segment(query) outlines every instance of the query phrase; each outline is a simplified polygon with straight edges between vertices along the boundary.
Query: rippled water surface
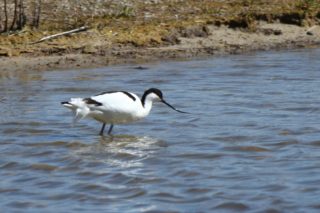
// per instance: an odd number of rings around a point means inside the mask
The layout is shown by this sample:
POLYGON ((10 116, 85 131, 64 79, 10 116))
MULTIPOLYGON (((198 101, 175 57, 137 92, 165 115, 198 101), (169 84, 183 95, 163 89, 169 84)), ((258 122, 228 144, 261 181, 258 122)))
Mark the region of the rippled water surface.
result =
POLYGON ((320 212, 320 49, 310 49, 285 52, 260 53, 178 62, 167 62, 109 67, 99 69, 14 73, 0 73, 0 153, 0 205, 3 212, 95 212, 304 212, 320 212), (72 114, 59 103, 73 97, 85 97, 109 90, 128 90, 140 94, 149 87, 156 87, 162 90, 167 101, 179 109, 194 113, 190 115, 175 112, 160 103, 155 104, 149 117, 135 124, 115 126, 112 137, 98 137, 101 125, 91 120, 83 120, 72 127, 72 114))

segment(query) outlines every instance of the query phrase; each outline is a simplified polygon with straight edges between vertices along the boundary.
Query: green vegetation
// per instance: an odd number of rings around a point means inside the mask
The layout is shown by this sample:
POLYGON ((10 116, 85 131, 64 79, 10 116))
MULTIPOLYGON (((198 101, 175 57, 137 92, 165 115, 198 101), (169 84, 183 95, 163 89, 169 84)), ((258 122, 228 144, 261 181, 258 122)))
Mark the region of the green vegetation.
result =
POLYGON ((197 26, 201 27, 211 24, 220 25, 224 24, 230 27, 254 32, 258 21, 274 22, 278 21, 288 24, 307 26, 319 23, 320 15, 320 0, 215 0, 150 0, 106 1, 89 0, 85 1, 69 0, 61 0, 57 1, 49 0, 36 1, 26 0, 5 0, 7 8, 4 8, 4 4, 0 4, 0 43, 0 55, 17 55, 26 53, 43 54, 81 52, 100 52, 114 45, 129 45, 137 47, 154 47, 168 44, 168 38, 173 32, 180 33, 185 29, 191 26, 197 26), (28 45, 45 36, 76 28, 82 26, 87 26, 91 29, 87 32, 61 38, 35 45, 28 45), (18 2, 23 2, 23 9, 14 11, 15 5, 20 6, 18 2), (13 23, 14 28, 10 29, 6 27, 7 23, 13 23))

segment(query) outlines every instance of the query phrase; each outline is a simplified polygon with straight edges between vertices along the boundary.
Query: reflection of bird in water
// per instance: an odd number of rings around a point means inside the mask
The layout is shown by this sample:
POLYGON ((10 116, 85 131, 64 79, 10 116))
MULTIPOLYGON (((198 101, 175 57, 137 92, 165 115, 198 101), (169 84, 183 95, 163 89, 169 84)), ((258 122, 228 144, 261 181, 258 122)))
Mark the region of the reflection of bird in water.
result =
POLYGON ((178 112, 182 113, 186 113, 175 108, 164 100, 162 92, 158 89, 152 88, 145 91, 141 99, 135 94, 124 91, 117 91, 105 92, 89 98, 71 98, 71 100, 67 102, 61 102, 62 105, 72 110, 75 114, 74 121, 75 122, 85 117, 90 117, 98 121, 103 123, 100 133, 100 135, 103 135, 104 129, 106 124, 111 124, 107 134, 111 134, 112 129, 115 124, 129 123, 146 117, 149 113, 152 107, 153 102, 161 102, 165 104, 169 107, 178 112))

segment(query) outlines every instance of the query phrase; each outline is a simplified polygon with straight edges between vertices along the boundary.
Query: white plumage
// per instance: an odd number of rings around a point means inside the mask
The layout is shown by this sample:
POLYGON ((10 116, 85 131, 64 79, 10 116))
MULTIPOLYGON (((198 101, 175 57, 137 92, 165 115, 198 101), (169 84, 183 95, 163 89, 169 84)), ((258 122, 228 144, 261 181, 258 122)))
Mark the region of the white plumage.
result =
POLYGON ((112 130, 114 124, 130 123, 141 119, 145 117, 150 113, 152 106, 153 102, 159 101, 164 103, 171 108, 179 112, 186 113, 176 109, 165 101, 164 101, 162 93, 159 89, 152 88, 145 91, 141 99, 135 94, 123 91, 114 91, 102 93, 95 96, 88 98, 71 98, 71 100, 67 102, 61 102, 62 105, 72 110, 74 114, 74 122, 76 122, 83 118, 88 117, 92 118, 102 123, 103 123, 100 133, 102 136, 106 123, 111 125, 109 129, 108 134, 110 134, 112 130))

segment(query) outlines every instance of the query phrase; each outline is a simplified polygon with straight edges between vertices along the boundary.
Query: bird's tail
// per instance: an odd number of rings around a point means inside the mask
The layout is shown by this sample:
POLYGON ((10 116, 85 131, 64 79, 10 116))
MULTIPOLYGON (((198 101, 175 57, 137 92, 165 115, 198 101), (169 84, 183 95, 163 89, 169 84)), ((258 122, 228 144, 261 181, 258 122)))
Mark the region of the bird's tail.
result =
POLYGON ((74 116, 73 120, 73 124, 74 124, 80 120, 84 118, 88 115, 90 110, 89 109, 86 105, 82 98, 71 98, 71 100, 67 102, 61 102, 61 104, 67 108, 71 109, 73 112, 74 116))

